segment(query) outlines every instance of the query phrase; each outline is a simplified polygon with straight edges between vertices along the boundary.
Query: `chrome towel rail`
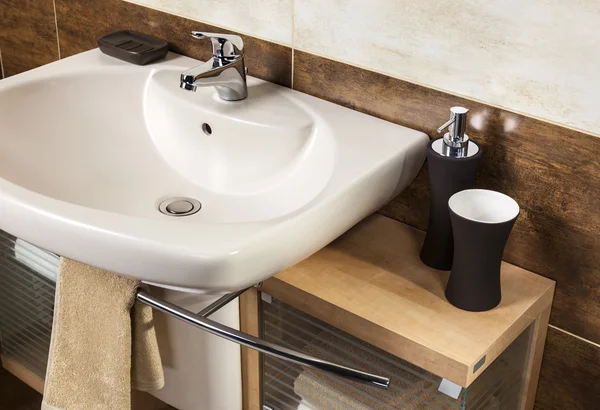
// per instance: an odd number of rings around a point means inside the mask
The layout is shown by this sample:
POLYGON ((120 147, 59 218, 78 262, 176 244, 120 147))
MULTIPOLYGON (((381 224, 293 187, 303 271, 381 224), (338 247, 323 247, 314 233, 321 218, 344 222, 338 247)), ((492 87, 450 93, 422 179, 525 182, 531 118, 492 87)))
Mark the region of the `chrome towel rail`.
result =
POLYGON ((238 297, 246 291, 252 287, 249 287, 244 289, 225 295, 214 302, 205 308, 198 312, 198 315, 207 318, 214 313, 224 306, 238 297))
POLYGON ((233 342, 281 359, 318 370, 324 371, 341 377, 387 389, 390 382, 389 378, 365 372, 323 360, 314 357, 261 339, 244 333, 214 321, 205 317, 211 314, 242 293, 242 291, 225 296, 201 311, 199 315, 160 299, 154 297, 144 291, 138 291, 137 299, 157 310, 161 311, 187 323, 220 337, 233 342))

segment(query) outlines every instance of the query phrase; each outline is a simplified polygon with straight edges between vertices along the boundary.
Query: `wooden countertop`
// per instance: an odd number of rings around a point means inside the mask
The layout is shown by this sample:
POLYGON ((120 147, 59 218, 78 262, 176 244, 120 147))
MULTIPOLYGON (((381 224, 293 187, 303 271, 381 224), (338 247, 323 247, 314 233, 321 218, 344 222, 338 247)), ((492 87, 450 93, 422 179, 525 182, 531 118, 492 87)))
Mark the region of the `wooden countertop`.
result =
POLYGON ((554 291, 554 282, 548 279, 507 263, 502 266, 502 301, 498 307, 488 312, 475 313, 463 311, 452 306, 445 300, 444 291, 449 272, 433 270, 420 263, 419 252, 425 233, 391 219, 377 214, 364 220, 330 245, 293 267, 264 282, 261 290, 286 303, 416 365, 465 387, 472 383, 499 354, 551 304, 554 291))

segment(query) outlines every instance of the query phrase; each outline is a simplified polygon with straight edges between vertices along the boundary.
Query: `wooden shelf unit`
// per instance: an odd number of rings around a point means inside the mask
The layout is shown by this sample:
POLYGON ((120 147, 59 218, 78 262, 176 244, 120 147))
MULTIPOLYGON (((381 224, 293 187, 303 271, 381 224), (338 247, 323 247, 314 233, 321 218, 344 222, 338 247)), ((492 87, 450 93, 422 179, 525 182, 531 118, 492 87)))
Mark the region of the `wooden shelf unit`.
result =
MULTIPOLYGON (((467 388, 529 325, 534 324, 528 367, 527 384, 522 407, 530 409, 533 405, 554 289, 554 282, 548 279, 507 263, 502 265, 502 300, 499 306, 487 312, 476 313, 463 311, 452 306, 445 299, 444 290, 450 272, 432 270, 420 262, 419 253, 424 236, 423 232, 391 219, 375 214, 363 221, 330 245, 300 263, 264 282, 261 290, 285 303, 422 368, 467 388)), ((257 311, 257 298, 250 298, 252 303, 242 304, 242 311, 257 311)))

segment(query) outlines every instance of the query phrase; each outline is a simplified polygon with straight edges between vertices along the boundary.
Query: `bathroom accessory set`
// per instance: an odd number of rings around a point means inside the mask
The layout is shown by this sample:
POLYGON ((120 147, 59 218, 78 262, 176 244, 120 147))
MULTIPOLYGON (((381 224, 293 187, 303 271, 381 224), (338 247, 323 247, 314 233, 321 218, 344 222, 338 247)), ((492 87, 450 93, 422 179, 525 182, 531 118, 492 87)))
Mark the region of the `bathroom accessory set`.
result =
POLYGON ((451 270, 445 293, 447 300, 456 307, 470 311, 485 311, 496 307, 501 301, 500 268, 504 249, 512 228, 519 213, 519 206, 513 199, 499 192, 472 188, 482 156, 482 149, 465 134, 468 108, 456 106, 451 108, 450 119, 439 128, 438 133, 448 128, 443 138, 436 139, 429 144, 428 155, 429 176, 431 188, 431 202, 429 226, 420 255, 422 262, 428 266, 440 270, 451 270))

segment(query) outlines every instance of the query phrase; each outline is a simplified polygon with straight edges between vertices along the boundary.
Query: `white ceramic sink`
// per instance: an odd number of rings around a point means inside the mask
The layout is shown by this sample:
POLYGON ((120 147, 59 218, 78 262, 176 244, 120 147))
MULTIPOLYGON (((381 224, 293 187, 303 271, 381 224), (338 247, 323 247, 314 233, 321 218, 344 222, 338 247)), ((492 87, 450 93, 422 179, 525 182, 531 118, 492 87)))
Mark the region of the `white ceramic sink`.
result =
POLYGON ((425 134, 386 122, 249 76, 249 98, 239 102, 220 101, 214 88, 199 88, 196 93, 179 89, 180 72, 200 62, 171 53, 163 62, 141 67, 125 63, 92 50, 0 81, 0 229, 53 252, 101 268, 163 286, 214 293, 234 290, 259 282, 311 255, 395 196, 413 180, 424 160, 428 139, 425 134), (165 216, 158 211, 159 203, 170 197, 193 197, 203 206, 196 214, 184 217, 165 216), (203 125, 208 123, 213 133, 206 136, 203 125))

